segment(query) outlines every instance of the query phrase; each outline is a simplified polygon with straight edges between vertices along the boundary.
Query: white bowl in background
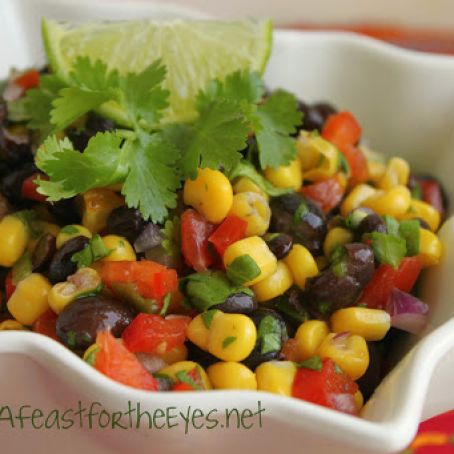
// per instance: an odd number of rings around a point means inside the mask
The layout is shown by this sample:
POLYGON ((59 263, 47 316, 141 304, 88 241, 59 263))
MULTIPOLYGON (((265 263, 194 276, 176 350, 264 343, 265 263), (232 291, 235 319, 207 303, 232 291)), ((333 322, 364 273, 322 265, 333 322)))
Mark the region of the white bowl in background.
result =
MULTIPOLYGON (((0 431, 4 452, 48 452, 49 447, 67 452, 148 452, 156 448, 165 449, 166 453, 193 451, 226 453, 255 451, 264 453, 293 452, 296 447, 305 453, 372 454, 395 452, 405 447, 414 435, 420 419, 454 408, 454 394, 451 383, 454 378, 454 315, 452 272, 454 265, 454 220, 450 219, 439 233, 446 246, 442 264, 424 277, 423 297, 431 306, 430 323, 423 337, 384 381, 364 409, 362 419, 339 413, 298 400, 260 392, 218 391, 199 393, 148 393, 123 386, 98 373, 58 343, 34 333, 0 332, 0 407, 27 405, 45 410, 77 408, 78 401, 98 401, 113 411, 127 408, 127 401, 140 402, 142 410, 173 406, 183 409, 190 406, 208 410, 215 408, 255 408, 259 399, 265 410, 262 428, 244 429, 191 430, 186 436, 182 427, 164 430, 142 428, 130 431, 73 428, 69 430, 10 429, 4 421, 0 421, 0 431)), ((269 87, 281 86, 294 92, 306 101, 327 100, 342 108, 354 111, 364 128, 364 135, 374 149, 406 157, 417 170, 429 172, 441 178, 450 196, 454 199, 454 153, 454 58, 415 53, 350 34, 306 32, 276 31, 272 56, 265 76, 269 87)), ((118 18, 195 16, 187 11, 142 3, 113 4, 46 0, 3 0, 0 4, 0 76, 11 66, 23 67, 41 62, 38 27, 40 15, 76 20, 118 18)))

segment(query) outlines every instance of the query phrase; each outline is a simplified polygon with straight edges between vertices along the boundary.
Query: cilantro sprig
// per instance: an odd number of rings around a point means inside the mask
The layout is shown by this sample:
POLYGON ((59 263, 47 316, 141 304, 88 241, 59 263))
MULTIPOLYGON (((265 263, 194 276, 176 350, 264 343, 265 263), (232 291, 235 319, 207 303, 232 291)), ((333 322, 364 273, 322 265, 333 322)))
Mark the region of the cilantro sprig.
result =
POLYGON ((65 83, 54 75, 43 76, 39 87, 28 91, 24 104, 30 119, 29 127, 39 131, 44 141, 36 156, 36 165, 50 178, 38 180, 38 191, 52 201, 73 197, 90 189, 123 182, 122 191, 128 206, 138 208, 145 219, 160 223, 167 218, 169 210, 176 206, 176 192, 185 178, 195 178, 199 167, 222 168, 228 173, 238 168, 249 134, 256 134, 258 159, 262 168, 286 165, 297 153, 291 135, 301 121, 301 114, 298 110, 296 97, 279 89, 264 99, 264 84, 257 72, 238 71, 228 76, 224 81, 214 80, 196 98, 198 117, 190 124, 162 124, 161 120, 168 105, 169 92, 162 86, 166 76, 166 69, 159 59, 139 73, 122 74, 98 60, 94 62, 86 57, 78 57, 65 83), (67 138, 60 140, 55 136, 90 111, 100 111, 107 102, 120 110, 129 129, 117 130, 101 133, 91 138, 82 154, 78 152, 67 138))

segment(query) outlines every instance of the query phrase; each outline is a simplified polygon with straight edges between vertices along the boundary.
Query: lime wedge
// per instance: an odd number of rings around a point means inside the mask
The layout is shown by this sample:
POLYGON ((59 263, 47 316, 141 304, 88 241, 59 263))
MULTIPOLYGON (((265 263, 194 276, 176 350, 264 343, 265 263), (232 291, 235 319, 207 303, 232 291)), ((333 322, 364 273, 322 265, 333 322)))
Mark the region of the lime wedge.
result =
MULTIPOLYGON (((42 25, 44 44, 51 68, 63 79, 67 79, 76 58, 80 56, 87 56, 94 60, 101 59, 112 69, 116 69, 122 74, 141 71, 159 57, 167 67, 167 75, 164 86, 170 91, 170 106, 166 115, 166 121, 184 121, 192 119, 196 113, 194 105, 195 96, 200 89, 204 89, 209 81, 215 78, 224 79, 226 75, 237 70, 247 70, 263 72, 271 50, 272 34, 272 26, 269 20, 259 21, 249 20, 232 22, 210 21, 191 21, 177 20, 169 22, 161 22, 149 20, 105 23, 92 23, 74 27, 51 20, 44 19, 42 25)), ((126 118, 119 105, 109 101, 101 107, 101 113, 121 124, 127 124, 126 118)))

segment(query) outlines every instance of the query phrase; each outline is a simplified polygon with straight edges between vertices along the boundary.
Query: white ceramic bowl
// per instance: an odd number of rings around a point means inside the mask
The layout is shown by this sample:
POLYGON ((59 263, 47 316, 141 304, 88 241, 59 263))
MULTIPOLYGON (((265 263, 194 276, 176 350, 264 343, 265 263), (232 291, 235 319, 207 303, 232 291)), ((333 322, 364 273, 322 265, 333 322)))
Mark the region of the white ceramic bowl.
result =
MULTIPOLYGON (((18 332, 0 332, 0 407, 8 405, 17 410, 21 404, 44 410, 77 408, 79 399, 86 405, 96 400, 112 411, 126 410, 128 401, 141 402, 141 410, 171 407, 185 411, 189 406, 207 411, 217 408, 221 421, 224 408, 255 409, 259 400, 265 409, 261 429, 255 416, 253 429, 224 428, 192 430, 185 435, 182 419, 171 420, 181 424, 171 429, 106 430, 75 425, 67 430, 31 429, 29 423, 22 431, 0 420, 0 431, 4 452, 48 452, 50 444, 53 451, 76 452, 149 452, 158 447, 168 453, 197 452, 293 452, 297 449, 305 453, 392 453, 404 448, 414 435, 421 418, 454 408, 454 394, 451 383, 454 378, 454 317, 452 270, 454 266, 454 220, 450 219, 439 233, 445 244, 443 263, 424 277, 423 297, 431 306, 430 323, 421 340, 414 346, 402 346, 403 350, 411 350, 380 386, 363 411, 363 419, 353 417, 297 400, 260 392, 148 393, 122 386, 98 373, 58 343, 37 334, 18 332)), ((364 135, 376 150, 404 156, 418 169, 440 176, 450 196, 454 199, 454 156, 451 151, 454 146, 454 59, 404 51, 369 39, 347 34, 276 31, 272 56, 265 77, 270 87, 283 86, 308 101, 328 100, 341 107, 355 112, 364 128, 364 135)), ((42 15, 79 20, 94 18, 167 17, 192 14, 172 8, 155 8, 150 4, 118 3, 107 5, 98 3, 19 0, 0 2, 0 36, 0 76, 11 66, 25 66, 43 61, 38 36, 38 19, 42 15)))

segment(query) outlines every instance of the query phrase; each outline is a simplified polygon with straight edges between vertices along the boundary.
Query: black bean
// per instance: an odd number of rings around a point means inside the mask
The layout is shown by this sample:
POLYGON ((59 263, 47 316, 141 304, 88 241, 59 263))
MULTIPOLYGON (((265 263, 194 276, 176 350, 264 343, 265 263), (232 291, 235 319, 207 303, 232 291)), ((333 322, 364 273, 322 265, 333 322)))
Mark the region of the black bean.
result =
POLYGON ((132 322, 134 315, 132 311, 117 300, 101 296, 93 296, 77 299, 64 308, 58 317, 56 327, 58 337, 64 344, 74 350, 78 350, 85 349, 95 342, 97 333, 104 330, 109 330, 114 337, 120 337, 125 328, 132 322))
POLYGON ((154 248, 161 245, 162 241, 164 240, 164 236, 159 226, 151 222, 145 226, 140 234, 134 242, 134 248, 137 253, 145 252, 154 248))
POLYGON ((48 233, 41 236, 33 252, 32 259, 32 266, 33 272, 43 271, 51 261, 56 251, 56 238, 51 234, 48 233))
POLYGON ((187 340, 186 345, 188 352, 188 360, 196 362, 204 368, 206 368, 215 363, 220 361, 219 359, 210 353, 202 349, 193 343, 187 340))
POLYGON ((76 202, 75 198, 70 198, 47 204, 49 210, 52 215, 56 217, 57 222, 62 225, 76 224, 80 224, 81 218, 76 207, 76 202))
POLYGON ((36 166, 31 162, 26 162, 20 169, 9 172, 3 179, 1 183, 2 187, 2 192, 7 198, 11 203, 15 204, 23 202, 22 191, 22 185, 25 179, 37 172, 36 166))
POLYGON ((344 246, 346 251, 347 274, 357 280, 362 288, 371 280, 375 270, 374 254, 371 247, 363 243, 349 243, 344 246))
POLYGON ((284 294, 272 300, 272 306, 283 318, 286 322, 288 327, 289 325, 295 330, 305 321, 309 318, 308 312, 305 307, 303 292, 298 287, 293 287, 284 294))
MULTIPOLYGON (((130 243, 134 243, 143 230, 146 224, 141 215, 138 209, 133 208, 129 208, 126 206, 121 206, 113 210, 108 217, 107 222, 107 226, 109 233, 119 235, 127 238, 130 243)), ((138 252, 144 252, 142 250, 138 252)))
POLYGON ((368 400, 382 380, 383 358, 384 343, 381 341, 379 342, 368 342, 369 357, 370 357, 369 365, 364 375, 357 382, 366 402, 368 400))
POLYGON ((387 228, 386 224, 382 218, 382 217, 374 213, 366 216, 359 224, 356 231, 359 239, 365 234, 374 232, 387 233, 387 228))
POLYGON ((54 283, 65 281, 68 276, 75 273, 77 269, 77 264, 71 260, 72 256, 86 247, 90 240, 84 236, 78 236, 67 241, 54 255, 49 267, 49 280, 54 283))
POLYGON ((302 129, 310 131, 316 130, 321 132, 326 121, 329 116, 337 112, 334 107, 327 103, 322 102, 309 105, 302 102, 299 103, 299 108, 303 113, 303 120, 302 129))
POLYGON ((257 302, 254 297, 243 293, 237 293, 231 295, 222 303, 218 305, 211 306, 210 310, 211 309, 218 309, 224 312, 229 313, 237 313, 248 314, 257 309, 257 302))
POLYGON ((276 257, 279 260, 285 258, 289 253, 292 248, 293 244, 293 238, 289 234, 283 233, 279 233, 277 234, 271 234, 271 239, 265 239, 268 246, 271 251, 276 257))
POLYGON ((0 158, 14 169, 19 170, 24 166, 24 163, 33 161, 33 157, 31 145, 31 137, 29 132, 23 125, 16 125, 11 127, 0 127, 0 158))

